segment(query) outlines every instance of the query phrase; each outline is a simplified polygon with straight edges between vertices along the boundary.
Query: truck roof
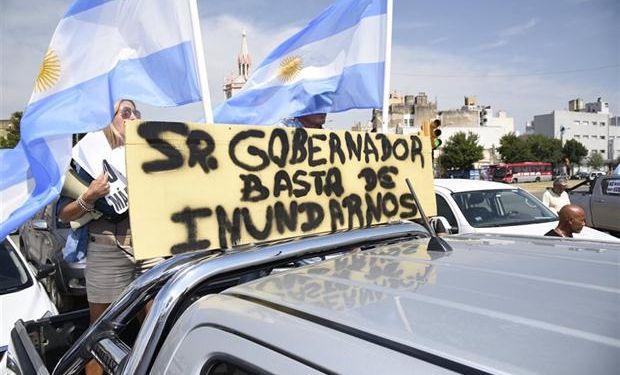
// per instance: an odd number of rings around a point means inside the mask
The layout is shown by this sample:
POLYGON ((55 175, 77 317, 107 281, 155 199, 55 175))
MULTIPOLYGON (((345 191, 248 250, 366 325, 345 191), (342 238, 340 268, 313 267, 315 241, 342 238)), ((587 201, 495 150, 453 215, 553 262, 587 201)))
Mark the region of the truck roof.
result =
POLYGON ((454 193, 471 191, 484 190, 494 190, 517 189, 518 187, 502 183, 496 182, 479 180, 459 179, 434 179, 434 187, 441 187, 449 190, 454 193))
POLYGON ((620 367, 620 246, 607 243, 473 234, 446 238, 455 251, 445 253, 426 251, 427 239, 412 240, 346 255, 305 267, 276 274, 228 289, 223 294, 247 299, 291 314, 334 323, 335 328, 352 335, 360 331, 372 337, 379 337, 386 346, 411 348, 489 372, 530 373, 604 373, 620 367))

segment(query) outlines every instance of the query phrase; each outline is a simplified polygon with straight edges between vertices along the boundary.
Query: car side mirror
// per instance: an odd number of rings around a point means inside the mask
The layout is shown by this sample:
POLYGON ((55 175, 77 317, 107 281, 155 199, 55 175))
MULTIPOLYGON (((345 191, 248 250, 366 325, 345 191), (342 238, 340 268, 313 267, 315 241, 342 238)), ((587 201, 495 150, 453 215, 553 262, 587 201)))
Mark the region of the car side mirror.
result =
POLYGON ((34 230, 41 231, 48 231, 48 228, 47 221, 42 219, 37 219, 32 221, 32 227, 34 230))
POLYGON ((430 218, 430 223, 433 227, 436 233, 439 234, 451 234, 456 233, 455 228, 453 228, 445 217, 441 216, 437 216, 430 218))
POLYGON ((56 269, 54 265, 50 264, 44 264, 37 267, 35 276, 37 280, 42 280, 46 278, 54 273, 56 269))

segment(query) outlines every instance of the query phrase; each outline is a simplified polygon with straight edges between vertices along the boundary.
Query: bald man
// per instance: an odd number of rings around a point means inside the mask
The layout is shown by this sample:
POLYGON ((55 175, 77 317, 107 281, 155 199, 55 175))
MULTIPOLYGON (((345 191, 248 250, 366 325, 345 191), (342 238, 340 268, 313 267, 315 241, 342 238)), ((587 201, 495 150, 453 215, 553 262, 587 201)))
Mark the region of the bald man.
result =
POLYGON ((559 212, 559 222, 556 228, 553 229, 546 233, 545 236, 566 237, 572 238, 574 233, 580 233, 585 224, 585 213, 583 209, 576 205, 569 204, 562 207, 559 212))

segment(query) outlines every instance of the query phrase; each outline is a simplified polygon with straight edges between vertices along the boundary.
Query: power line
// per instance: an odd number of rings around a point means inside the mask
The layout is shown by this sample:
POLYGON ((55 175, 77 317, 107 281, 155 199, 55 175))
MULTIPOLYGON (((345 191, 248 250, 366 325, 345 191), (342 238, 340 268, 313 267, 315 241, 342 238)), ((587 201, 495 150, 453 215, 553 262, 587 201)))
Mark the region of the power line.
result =
POLYGON ((500 74, 462 75, 425 74, 392 72, 394 75, 418 77, 447 78, 471 78, 516 77, 538 76, 551 75, 555 75, 575 73, 608 69, 615 68, 620 68, 620 64, 616 64, 612 65, 607 65, 595 67, 577 69, 557 71, 538 72, 528 73, 500 74))

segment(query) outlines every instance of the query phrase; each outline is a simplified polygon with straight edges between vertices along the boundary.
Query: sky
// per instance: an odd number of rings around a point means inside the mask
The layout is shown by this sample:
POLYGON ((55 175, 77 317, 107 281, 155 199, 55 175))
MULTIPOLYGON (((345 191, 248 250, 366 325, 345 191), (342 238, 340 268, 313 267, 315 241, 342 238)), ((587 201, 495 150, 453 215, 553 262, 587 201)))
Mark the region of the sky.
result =
MULTIPOLYGON (((438 0, 434 1, 394 0, 394 10, 391 89, 403 95, 424 92, 432 99, 436 99, 440 110, 461 108, 464 96, 477 96, 479 104, 506 111, 514 119, 517 130, 523 131, 526 121, 531 121, 533 116, 567 108, 569 100, 579 97, 590 103, 600 97, 609 102, 611 111, 617 115, 620 111, 620 0, 438 0)), ((212 104, 216 106, 225 99, 222 87, 226 76, 237 71, 236 59, 240 49, 242 29, 247 30, 249 50, 255 67, 275 47, 304 26, 332 2, 327 0, 198 0, 212 104)), ((12 112, 24 109, 27 105, 39 67, 57 24, 72 0, 0 0, 0 119, 8 118, 12 112)), ((201 104, 191 104, 177 108, 142 108, 146 119, 190 121, 202 117, 201 104)), ((327 126, 333 128, 348 128, 356 121, 370 120, 370 110, 354 110, 339 114, 330 115, 327 126)))

